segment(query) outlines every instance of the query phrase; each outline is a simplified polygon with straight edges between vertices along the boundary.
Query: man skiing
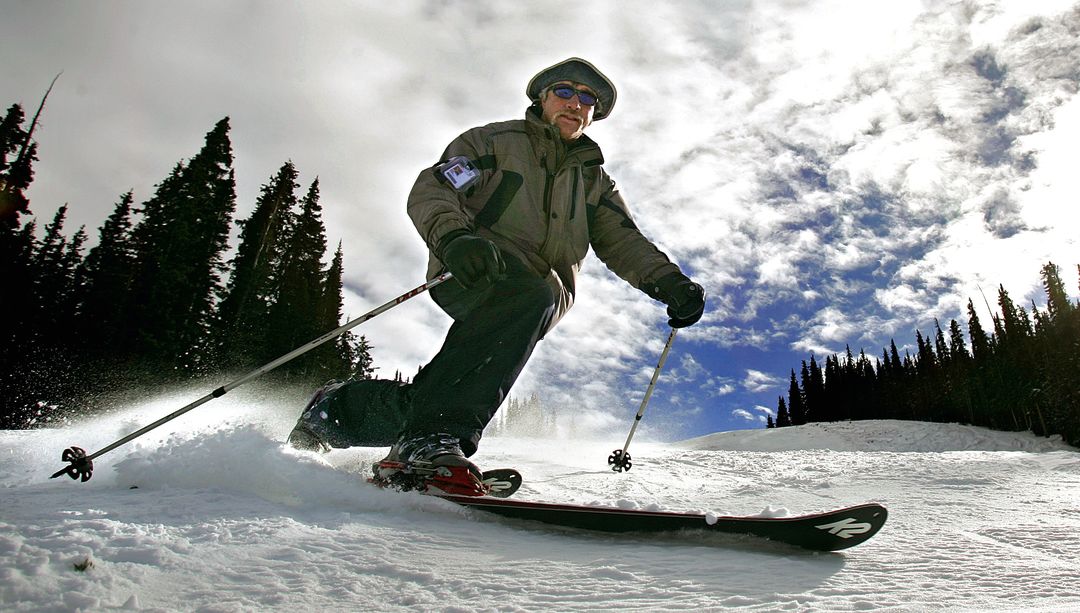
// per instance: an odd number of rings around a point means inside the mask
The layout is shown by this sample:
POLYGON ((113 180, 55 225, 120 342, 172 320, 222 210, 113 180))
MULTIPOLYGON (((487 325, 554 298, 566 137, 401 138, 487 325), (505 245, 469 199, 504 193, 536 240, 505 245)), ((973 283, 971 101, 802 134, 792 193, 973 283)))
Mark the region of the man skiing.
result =
POLYGON ((541 71, 527 85, 526 93, 533 103, 523 120, 496 123, 472 129, 452 141, 435 167, 421 172, 409 196, 407 212, 429 249, 428 279, 448 270, 455 279, 432 289, 433 300, 455 320, 440 351, 416 376, 412 386, 412 414, 387 459, 408 463, 419 460, 448 465, 469 465, 467 458, 475 452, 483 430, 504 399, 537 344, 574 303, 576 274, 589 247, 620 277, 669 305, 673 327, 694 324, 703 313, 705 292, 638 231, 613 182, 603 170, 601 149, 583 133, 590 124, 611 115, 617 92, 610 80, 586 60, 571 58, 541 71), (439 170, 459 155, 470 162, 476 181, 466 186, 456 185, 439 170))
POLYGON ((436 165, 421 172, 408 197, 407 212, 429 250, 428 279, 449 271, 454 278, 431 289, 432 298, 454 320, 438 353, 420 370, 407 390, 401 430, 386 459, 376 466, 376 479, 391 481, 396 471, 418 463, 463 469, 480 474, 467 458, 475 453, 483 432, 537 345, 571 307, 576 293, 576 274, 589 248, 617 275, 668 307, 669 325, 680 328, 696 323, 703 314, 706 293, 639 231, 615 185, 603 168, 602 150, 583 132, 591 123, 609 117, 617 97, 613 83, 588 61, 573 57, 542 70, 527 83, 526 93, 532 103, 524 119, 501 122, 471 129, 451 142, 436 165))

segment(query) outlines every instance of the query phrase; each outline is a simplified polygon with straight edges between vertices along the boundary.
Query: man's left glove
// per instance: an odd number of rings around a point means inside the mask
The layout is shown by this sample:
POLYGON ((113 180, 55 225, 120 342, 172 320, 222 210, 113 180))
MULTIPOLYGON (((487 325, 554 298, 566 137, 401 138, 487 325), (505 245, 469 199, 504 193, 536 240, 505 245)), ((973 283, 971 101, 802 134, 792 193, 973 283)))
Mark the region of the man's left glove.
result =
POLYGON ((672 272, 644 288, 645 292, 652 297, 663 302, 668 305, 667 313, 670 318, 668 324, 673 328, 683 328, 698 322, 703 315, 706 295, 702 286, 692 281, 680 272, 672 272))

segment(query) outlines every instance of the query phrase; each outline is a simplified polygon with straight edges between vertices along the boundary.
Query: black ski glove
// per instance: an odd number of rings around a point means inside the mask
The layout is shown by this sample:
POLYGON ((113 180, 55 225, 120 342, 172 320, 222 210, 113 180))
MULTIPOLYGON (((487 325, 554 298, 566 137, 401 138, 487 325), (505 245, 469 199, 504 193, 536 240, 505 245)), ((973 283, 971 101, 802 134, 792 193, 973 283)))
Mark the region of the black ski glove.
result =
POLYGON ((692 281, 680 272, 673 272, 659 279, 645 288, 646 293, 655 299, 659 300, 668 305, 667 313, 670 318, 668 324, 673 328, 681 328, 689 326, 699 321, 704 311, 706 294, 702 286, 692 281))
POLYGON ((506 265, 497 246, 487 239, 465 232, 448 235, 440 244, 440 258, 457 281, 466 288, 485 287, 506 273, 506 265))

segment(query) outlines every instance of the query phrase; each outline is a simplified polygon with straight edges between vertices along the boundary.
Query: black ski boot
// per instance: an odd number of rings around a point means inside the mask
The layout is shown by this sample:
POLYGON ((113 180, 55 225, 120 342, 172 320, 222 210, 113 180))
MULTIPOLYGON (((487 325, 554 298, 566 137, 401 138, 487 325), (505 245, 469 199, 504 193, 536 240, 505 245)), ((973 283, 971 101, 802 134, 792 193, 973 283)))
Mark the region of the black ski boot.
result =
POLYGON ((319 422, 316 415, 317 407, 329 393, 342 386, 343 382, 335 381, 331 382, 317 390, 307 404, 293 430, 289 434, 288 443, 296 449, 308 451, 317 451, 325 454, 331 450, 331 445, 311 426, 319 422))

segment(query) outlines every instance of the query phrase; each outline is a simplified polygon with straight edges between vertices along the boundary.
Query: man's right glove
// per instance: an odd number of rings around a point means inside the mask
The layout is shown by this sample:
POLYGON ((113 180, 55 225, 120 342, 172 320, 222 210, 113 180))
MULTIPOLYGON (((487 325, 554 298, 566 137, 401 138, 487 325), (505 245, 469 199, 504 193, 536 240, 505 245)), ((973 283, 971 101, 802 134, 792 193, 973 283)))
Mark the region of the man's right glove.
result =
POLYGON ((466 232, 462 232, 446 238, 440 248, 441 259, 457 281, 467 288, 482 287, 489 285, 506 272, 506 265, 497 246, 487 239, 466 232))
POLYGON ((646 293, 655 299, 659 300, 668 305, 667 313, 670 318, 668 324, 673 328, 681 328, 689 326, 699 321, 703 314, 705 303, 705 292, 702 286, 692 281, 680 272, 673 272, 666 275, 645 288, 646 293))

